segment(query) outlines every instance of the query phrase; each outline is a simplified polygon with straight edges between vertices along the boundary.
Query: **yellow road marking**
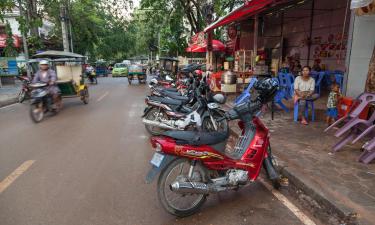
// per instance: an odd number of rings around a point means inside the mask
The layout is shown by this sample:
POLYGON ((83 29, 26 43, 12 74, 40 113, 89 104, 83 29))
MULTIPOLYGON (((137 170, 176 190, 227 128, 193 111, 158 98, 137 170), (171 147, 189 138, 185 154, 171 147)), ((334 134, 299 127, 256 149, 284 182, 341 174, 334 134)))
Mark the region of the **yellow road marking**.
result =
POLYGON ((106 92, 101 96, 97 99, 97 102, 101 101, 103 98, 109 94, 108 90, 107 92, 106 92))
POLYGON ((30 160, 26 161, 22 164, 7 177, 2 181, 0 183, 0 194, 5 190, 21 175, 26 171, 28 170, 31 165, 36 161, 34 160, 30 160))

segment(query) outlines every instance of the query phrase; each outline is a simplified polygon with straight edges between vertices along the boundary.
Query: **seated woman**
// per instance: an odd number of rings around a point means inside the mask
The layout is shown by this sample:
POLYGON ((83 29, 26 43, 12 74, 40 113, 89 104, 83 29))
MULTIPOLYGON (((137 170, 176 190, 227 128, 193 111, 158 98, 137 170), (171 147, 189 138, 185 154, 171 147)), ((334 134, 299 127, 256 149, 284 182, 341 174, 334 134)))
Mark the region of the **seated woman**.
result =
POLYGON ((315 91, 315 79, 310 76, 311 68, 308 66, 304 66, 302 70, 302 75, 297 77, 295 80, 294 85, 294 90, 295 94, 294 98, 295 104, 298 100, 300 109, 299 111, 301 118, 301 123, 305 125, 308 125, 307 118, 305 118, 304 113, 306 109, 306 100, 316 100, 319 96, 318 94, 314 93, 315 91))

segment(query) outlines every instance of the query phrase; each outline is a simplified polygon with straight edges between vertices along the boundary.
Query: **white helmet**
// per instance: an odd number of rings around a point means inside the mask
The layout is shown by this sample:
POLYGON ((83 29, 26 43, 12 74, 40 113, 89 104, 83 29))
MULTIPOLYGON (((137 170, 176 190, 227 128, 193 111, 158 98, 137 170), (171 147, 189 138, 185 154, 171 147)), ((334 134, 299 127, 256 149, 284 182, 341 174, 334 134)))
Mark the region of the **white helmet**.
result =
POLYGON ((158 80, 154 78, 152 78, 149 84, 152 85, 157 85, 158 84, 158 80))
POLYGON ((49 65, 49 61, 47 60, 41 60, 39 63, 39 65, 49 65))

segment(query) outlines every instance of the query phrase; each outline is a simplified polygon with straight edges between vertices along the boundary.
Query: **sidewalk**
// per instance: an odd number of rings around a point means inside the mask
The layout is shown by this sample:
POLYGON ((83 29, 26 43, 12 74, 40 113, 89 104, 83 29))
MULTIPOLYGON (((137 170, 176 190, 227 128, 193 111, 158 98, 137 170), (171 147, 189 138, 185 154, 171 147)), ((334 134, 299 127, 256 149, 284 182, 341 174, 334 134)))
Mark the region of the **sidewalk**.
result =
MULTIPOLYGON (((279 167, 283 176, 288 178, 289 185, 282 190, 293 196, 304 206, 315 215, 328 224, 375 224, 375 163, 367 165, 357 162, 362 142, 354 146, 347 146, 339 152, 334 154, 330 153, 331 147, 337 140, 332 133, 322 133, 326 126, 323 119, 324 115, 324 106, 325 98, 316 103, 318 107, 318 121, 306 126, 293 122, 293 118, 292 112, 287 113, 282 111, 275 112, 275 117, 272 121, 270 113, 265 114, 262 119, 271 131, 271 142, 273 152, 279 163, 279 167)), ((231 126, 231 131, 238 136, 239 129, 234 122, 231 126)))
POLYGON ((18 102, 18 94, 20 90, 21 86, 20 85, 22 84, 18 84, 14 85, 5 85, 0 88, 0 107, 1 107, 12 104, 18 102))

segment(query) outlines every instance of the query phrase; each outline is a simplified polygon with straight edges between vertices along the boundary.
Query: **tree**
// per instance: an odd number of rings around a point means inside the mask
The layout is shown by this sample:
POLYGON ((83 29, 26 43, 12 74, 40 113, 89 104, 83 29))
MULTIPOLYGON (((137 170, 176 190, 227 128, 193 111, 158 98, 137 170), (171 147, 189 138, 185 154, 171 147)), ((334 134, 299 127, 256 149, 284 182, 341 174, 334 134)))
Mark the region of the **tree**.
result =
POLYGON ((13 34, 9 23, 7 21, 5 29, 6 37, 6 41, 5 45, 6 45, 4 49, 4 55, 7 57, 13 57, 17 56, 17 50, 14 44, 13 34))

